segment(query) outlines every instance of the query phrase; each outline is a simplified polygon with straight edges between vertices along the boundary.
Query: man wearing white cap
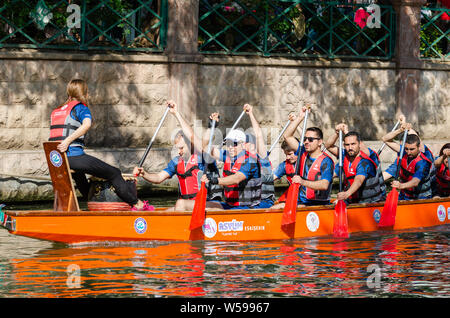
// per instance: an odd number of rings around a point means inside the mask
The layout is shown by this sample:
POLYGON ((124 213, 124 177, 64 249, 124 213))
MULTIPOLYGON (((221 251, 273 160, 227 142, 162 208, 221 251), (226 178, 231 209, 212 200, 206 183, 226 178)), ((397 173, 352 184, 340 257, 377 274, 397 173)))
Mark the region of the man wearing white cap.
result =
MULTIPOLYGON (((224 162, 223 171, 223 176, 219 178, 214 177, 209 180, 206 175, 203 175, 201 181, 208 183, 221 185, 224 189, 224 202, 214 201, 206 201, 206 208, 210 209, 244 209, 255 208, 261 203, 261 189, 262 183, 260 167, 257 158, 244 149, 244 144, 246 140, 245 133, 240 130, 235 129, 227 135, 225 149, 212 148, 211 154, 214 159, 224 162)), ((186 202, 185 210, 193 210, 194 202, 186 202)), ((210 118, 218 122, 219 120, 219 113, 213 113, 210 118)))

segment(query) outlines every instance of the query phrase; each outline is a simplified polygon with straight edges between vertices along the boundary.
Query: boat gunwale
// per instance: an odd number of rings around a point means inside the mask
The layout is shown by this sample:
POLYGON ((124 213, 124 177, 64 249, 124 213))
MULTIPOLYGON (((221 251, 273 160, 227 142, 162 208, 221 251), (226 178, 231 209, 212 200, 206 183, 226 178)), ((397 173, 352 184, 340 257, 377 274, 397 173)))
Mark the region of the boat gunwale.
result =
MULTIPOLYGON (((160 207, 153 211, 92 211, 86 210, 80 211, 56 212, 52 210, 3 210, 2 212, 6 215, 13 217, 20 217, 63 216, 187 216, 193 213, 190 211, 166 211, 167 207, 160 207)), ((283 209, 265 209, 243 209, 221 210, 206 210, 206 215, 222 215, 245 214, 283 213, 283 209)), ((421 199, 420 200, 398 201, 398 205, 415 205, 433 203, 446 202, 450 201, 450 198, 445 198, 421 199)), ((304 212, 324 210, 334 210, 334 204, 325 205, 309 206, 297 208, 297 212, 304 212)), ((348 205, 346 210, 351 210, 363 208, 383 207, 385 202, 380 202, 348 205)))

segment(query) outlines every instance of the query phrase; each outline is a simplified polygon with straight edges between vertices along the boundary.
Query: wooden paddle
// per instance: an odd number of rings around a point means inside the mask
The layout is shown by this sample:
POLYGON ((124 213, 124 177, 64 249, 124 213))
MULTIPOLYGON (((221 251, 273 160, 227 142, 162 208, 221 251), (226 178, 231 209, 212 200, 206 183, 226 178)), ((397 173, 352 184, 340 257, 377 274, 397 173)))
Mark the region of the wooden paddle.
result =
MULTIPOLYGON (((333 232, 333 236, 336 238, 349 238, 348 229, 348 219, 346 205, 344 200, 337 200, 335 207, 334 217, 333 232)), ((342 176, 343 166, 342 153, 343 147, 342 145, 343 141, 342 132, 340 129, 339 134, 339 192, 342 192, 343 187, 342 176)))
MULTIPOLYGON (((383 142, 382 146, 380 148, 377 153, 378 155, 379 156, 383 150, 386 145, 384 142, 383 142)), ((396 130, 400 124, 400 121, 397 121, 397 122, 391 131, 392 132, 396 130)))
POLYGON ((169 107, 168 105, 163 115, 155 132, 148 146, 147 147, 145 152, 139 163, 138 167, 142 167, 145 160, 149 152, 158 133, 169 111, 169 107))
MULTIPOLYGON (((282 217, 282 226, 285 226, 289 224, 295 223, 298 198, 299 186, 301 186, 297 183, 292 182, 288 189, 288 191, 282 217)), ((295 167, 295 175, 299 175, 300 165, 300 159, 303 153, 303 149, 304 139, 309 111, 309 108, 306 112, 304 120, 302 133, 300 141, 299 151, 295 167)))
MULTIPOLYGON (((191 231, 204 225, 205 218, 205 212, 207 197, 207 190, 206 186, 204 182, 202 182, 201 187, 199 191, 196 196, 193 210, 192 214, 189 228, 191 231)), ((205 159, 209 157, 210 156, 211 148, 214 132, 216 121, 212 120, 209 140, 206 157, 205 159)), ((203 174, 206 174, 208 164, 205 160, 203 174)))
POLYGON ((274 148, 278 143, 278 142, 285 131, 288 127, 290 123, 290 120, 288 120, 288 121, 285 125, 280 133, 273 143, 267 154, 266 158, 268 157, 274 148))
MULTIPOLYGON (((379 227, 390 227, 394 226, 398 201, 399 194, 397 188, 392 188, 391 192, 388 195, 385 202, 378 226, 379 227)), ((400 165, 403 157, 405 144, 408 132, 408 130, 405 130, 400 151, 400 153, 397 164, 395 180, 398 180, 400 165)))
POLYGON ((235 129, 237 125, 245 114, 247 112, 244 110, 237 119, 230 130, 229 131, 225 137, 224 140, 225 141, 228 136, 229 133, 235 129))

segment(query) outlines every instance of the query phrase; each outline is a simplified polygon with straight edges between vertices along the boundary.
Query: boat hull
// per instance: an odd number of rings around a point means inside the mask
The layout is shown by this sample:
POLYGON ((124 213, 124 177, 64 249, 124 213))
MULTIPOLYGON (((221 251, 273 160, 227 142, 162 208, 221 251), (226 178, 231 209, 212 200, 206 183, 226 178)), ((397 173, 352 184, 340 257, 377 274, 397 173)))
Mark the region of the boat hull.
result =
MULTIPOLYGON (((1 225, 13 234, 57 242, 68 243, 111 241, 135 241, 168 240, 186 241, 191 240, 238 241, 282 240, 284 239, 328 236, 333 234, 334 206, 316 206, 297 209, 296 222, 288 226, 281 226, 283 210, 245 210, 207 211, 204 227, 190 232, 189 228, 191 212, 166 212, 161 208, 151 212, 113 211, 89 211, 67 212, 41 211, 1 211, 1 225)), ((392 230, 400 230, 433 227, 450 223, 450 198, 398 202, 396 221, 392 230)), ((349 233, 368 232, 378 231, 378 220, 383 207, 382 203, 351 206, 347 208, 349 233)))

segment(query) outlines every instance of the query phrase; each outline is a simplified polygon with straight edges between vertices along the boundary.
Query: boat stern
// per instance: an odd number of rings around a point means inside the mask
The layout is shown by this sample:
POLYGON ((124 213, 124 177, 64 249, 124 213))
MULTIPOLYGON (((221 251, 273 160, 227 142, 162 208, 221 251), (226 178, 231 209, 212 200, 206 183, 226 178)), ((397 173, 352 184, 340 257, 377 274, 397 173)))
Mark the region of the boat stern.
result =
POLYGON ((12 217, 0 209, 0 226, 6 229, 10 232, 14 232, 16 229, 16 220, 12 217))

